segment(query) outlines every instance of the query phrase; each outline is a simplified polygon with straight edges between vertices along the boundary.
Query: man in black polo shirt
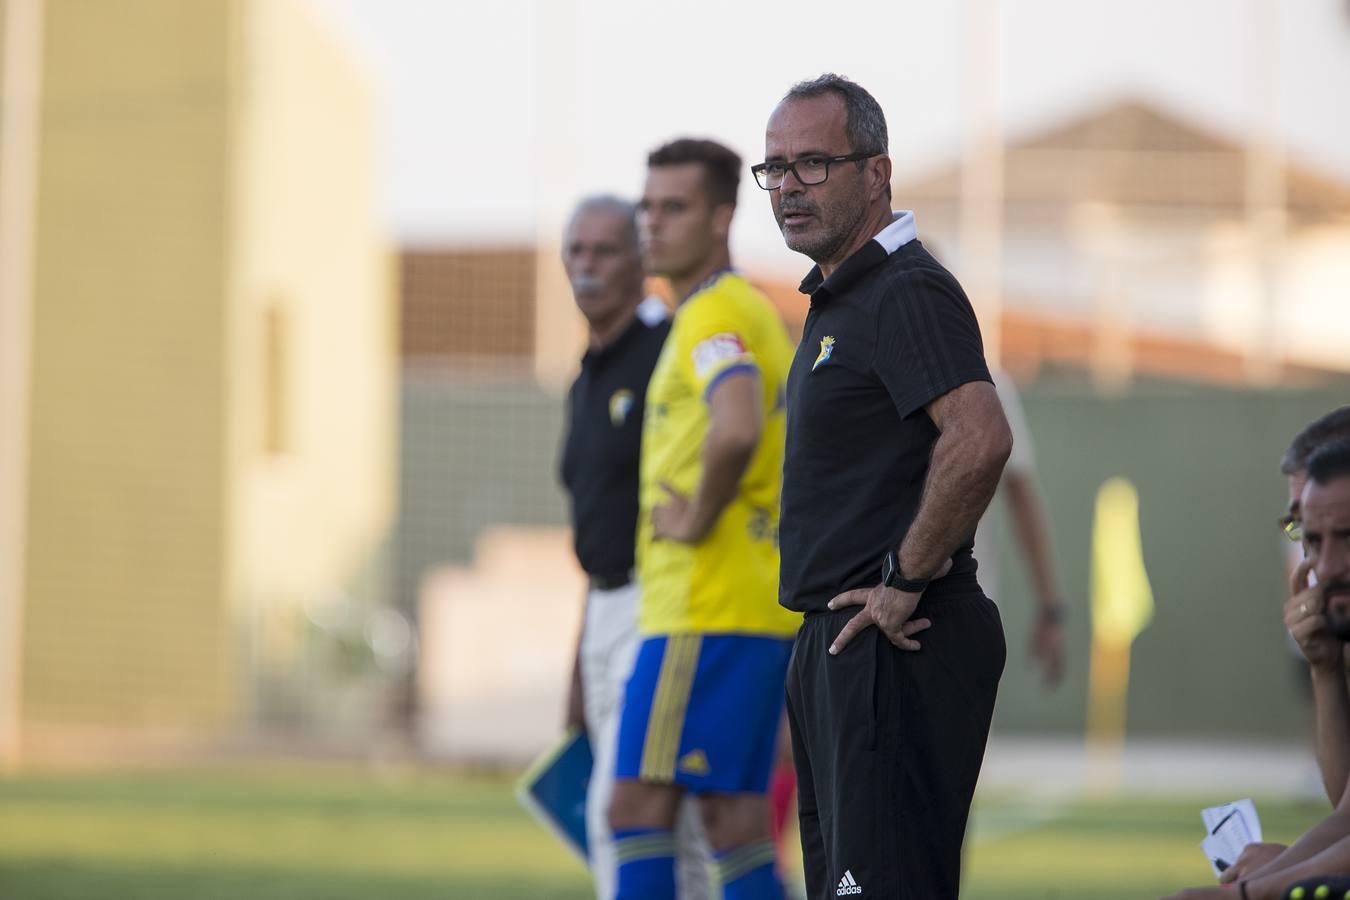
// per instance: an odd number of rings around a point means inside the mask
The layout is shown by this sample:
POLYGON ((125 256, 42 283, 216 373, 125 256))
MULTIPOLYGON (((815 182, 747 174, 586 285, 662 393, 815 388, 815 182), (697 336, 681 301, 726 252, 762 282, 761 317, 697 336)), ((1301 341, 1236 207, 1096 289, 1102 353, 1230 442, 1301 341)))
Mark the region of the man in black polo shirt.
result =
POLYGON ((799 783, 799 810, 809 897, 957 898, 963 837, 1006 653, 998 612, 977 583, 971 536, 995 489, 1012 444, 1010 432, 987 369, 975 315, 959 284, 916 240, 913 214, 891 212, 885 117, 872 95, 848 79, 830 74, 792 88, 767 123, 765 163, 752 167, 789 247, 817 262, 800 287, 812 300, 787 386, 787 439, 782 500, 780 603, 805 614, 787 679, 788 704, 799 783))
MULTIPOLYGON (((564 236, 563 261, 578 307, 588 323, 588 348, 568 398, 567 429, 563 445, 561 477, 569 496, 576 554, 590 580, 565 725, 588 732, 596 758, 587 797, 587 825, 592 871, 599 900, 614 897, 616 864, 606 813, 613 787, 619 704, 637 649, 638 587, 633 578, 638 500, 639 457, 645 389, 670 327, 665 307, 655 298, 643 299, 643 273, 634 206, 618 198, 603 196, 584 199, 573 213, 564 236)), ((693 802, 682 811, 677 836, 681 897, 691 900, 708 897, 710 853, 693 802)))

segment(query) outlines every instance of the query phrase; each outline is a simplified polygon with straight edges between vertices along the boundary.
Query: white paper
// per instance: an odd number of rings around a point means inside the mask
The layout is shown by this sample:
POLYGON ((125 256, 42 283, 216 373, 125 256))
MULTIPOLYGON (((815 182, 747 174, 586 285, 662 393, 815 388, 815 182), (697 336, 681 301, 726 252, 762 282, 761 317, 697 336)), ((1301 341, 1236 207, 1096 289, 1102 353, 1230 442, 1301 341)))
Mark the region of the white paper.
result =
POLYGON ((1200 812, 1207 832, 1212 833, 1221 821, 1236 809, 1242 813, 1246 826, 1253 835, 1255 841, 1259 842, 1263 840, 1259 817, 1252 800, 1248 799, 1244 799, 1205 809, 1200 812))
POLYGON ((1208 833, 1200 845, 1217 876, 1235 862, 1247 844, 1263 841, 1261 825, 1253 802, 1249 798, 1201 810, 1201 816, 1208 833))

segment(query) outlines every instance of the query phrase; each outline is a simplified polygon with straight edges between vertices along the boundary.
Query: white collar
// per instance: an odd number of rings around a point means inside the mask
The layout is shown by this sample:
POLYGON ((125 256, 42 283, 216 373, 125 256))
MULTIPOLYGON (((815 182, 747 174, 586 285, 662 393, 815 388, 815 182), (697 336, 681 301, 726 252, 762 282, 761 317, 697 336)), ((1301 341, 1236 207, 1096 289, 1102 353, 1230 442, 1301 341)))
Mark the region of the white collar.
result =
POLYGON ((888 255, 893 253, 908 242, 916 238, 917 234, 914 215, 911 210, 892 211, 892 223, 872 238, 886 250, 888 255))
POLYGON ((639 304, 636 311, 637 315, 647 327, 654 327, 658 325, 669 317, 669 312, 663 301, 655 294, 646 296, 639 304))

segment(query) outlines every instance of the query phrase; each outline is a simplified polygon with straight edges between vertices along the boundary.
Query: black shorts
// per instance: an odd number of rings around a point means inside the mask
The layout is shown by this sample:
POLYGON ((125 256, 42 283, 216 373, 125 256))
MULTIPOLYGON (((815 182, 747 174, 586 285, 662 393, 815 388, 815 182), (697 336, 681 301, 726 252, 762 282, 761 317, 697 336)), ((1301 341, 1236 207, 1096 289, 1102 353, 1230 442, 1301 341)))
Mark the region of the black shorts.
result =
POLYGON ((1006 651, 998 608, 981 594, 921 601, 914 616, 931 618, 932 627, 914 636, 922 648, 913 652, 896 649, 875 627, 864 630, 835 658, 828 654, 829 645, 858 607, 807 616, 800 630, 788 671, 787 699, 799 793, 799 811, 808 899, 815 900, 901 898, 908 900, 955 900, 958 895, 962 846, 970 805, 980 770, 1006 651))

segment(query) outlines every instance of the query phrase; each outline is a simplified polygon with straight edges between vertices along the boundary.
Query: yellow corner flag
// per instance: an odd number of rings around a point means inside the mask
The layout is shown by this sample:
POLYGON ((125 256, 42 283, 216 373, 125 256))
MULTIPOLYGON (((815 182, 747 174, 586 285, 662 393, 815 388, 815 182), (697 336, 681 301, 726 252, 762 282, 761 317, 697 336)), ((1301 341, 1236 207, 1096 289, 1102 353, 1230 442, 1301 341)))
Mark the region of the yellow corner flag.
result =
POLYGON ((1094 780, 1099 788, 1115 788, 1119 783, 1121 754, 1123 750, 1131 644, 1152 620, 1154 600, 1143 558, 1137 491, 1128 480, 1118 477, 1107 480, 1097 492, 1092 535, 1091 595, 1092 644, 1089 683, 1088 742, 1095 764, 1094 780))

